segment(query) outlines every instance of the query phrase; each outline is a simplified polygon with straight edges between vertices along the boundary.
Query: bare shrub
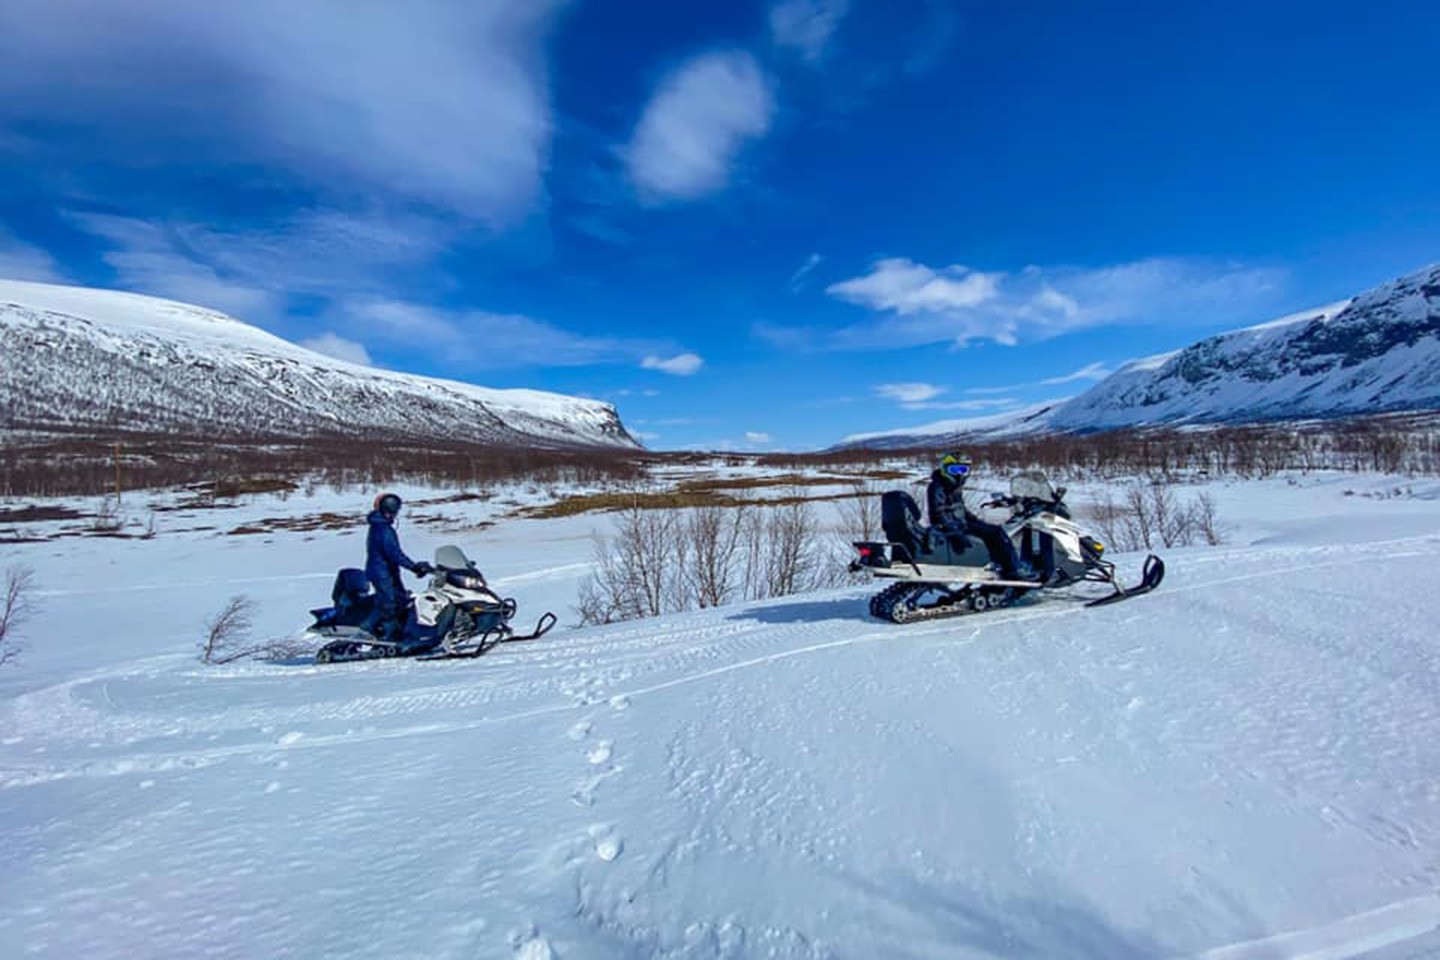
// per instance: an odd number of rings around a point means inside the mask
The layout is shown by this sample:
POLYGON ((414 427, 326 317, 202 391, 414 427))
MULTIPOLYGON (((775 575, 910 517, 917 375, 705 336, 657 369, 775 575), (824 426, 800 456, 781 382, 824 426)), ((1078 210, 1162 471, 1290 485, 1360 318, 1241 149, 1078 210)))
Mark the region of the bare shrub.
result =
POLYGON ((1212 546, 1221 542, 1218 510, 1213 495, 1202 491, 1189 501, 1182 501, 1167 481, 1158 479, 1150 483, 1132 482, 1124 485, 1119 501, 1110 489, 1104 489, 1096 496, 1091 518, 1102 539, 1114 550, 1123 552, 1160 547, 1188 546, 1200 539, 1212 546))
POLYGON ((851 484, 852 495, 847 499, 840 501, 839 508, 842 534, 846 539, 866 541, 878 539, 880 532, 880 509, 879 505, 880 489, 875 483, 867 481, 857 481, 851 484))
POLYGON ((613 536, 596 538, 594 566, 590 575, 581 582, 575 609, 582 624, 608 623, 718 605, 740 599, 767 599, 844 582, 844 566, 824 545, 809 500, 790 496, 776 505, 707 506, 681 511, 643 508, 639 503, 619 516, 613 536))
POLYGON ((1192 527, 1203 537, 1206 544, 1212 546, 1221 544, 1223 540, 1219 529, 1218 512, 1214 497, 1207 491, 1201 491, 1190 505, 1192 527))
POLYGON ((18 655, 20 649, 16 639, 19 628, 37 611, 33 598, 34 569, 26 566, 15 565, 8 568, 6 572, 3 595, 0 599, 0 664, 10 661, 18 655))
POLYGON ((700 608, 719 606, 732 600, 740 588, 740 573, 738 566, 744 534, 752 511, 747 507, 723 508, 716 505, 691 510, 683 523, 681 539, 688 547, 690 563, 680 570, 689 594, 700 608))
POLYGON ((201 660, 208 664, 223 664, 255 654, 257 648, 245 645, 252 622, 252 616, 255 605, 252 599, 244 595, 236 595, 231 597, 224 607, 204 624, 204 635, 201 641, 201 660))

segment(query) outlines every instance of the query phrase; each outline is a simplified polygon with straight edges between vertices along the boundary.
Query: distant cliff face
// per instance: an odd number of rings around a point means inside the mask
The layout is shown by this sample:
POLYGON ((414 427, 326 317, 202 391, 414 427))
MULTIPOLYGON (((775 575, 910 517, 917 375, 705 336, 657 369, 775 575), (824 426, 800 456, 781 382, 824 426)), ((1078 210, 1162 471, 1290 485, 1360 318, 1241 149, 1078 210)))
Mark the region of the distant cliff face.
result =
POLYGON ((197 307, 126 293, 0 281, 0 432, 83 434, 90 431, 172 433, 189 438, 379 434, 416 440, 541 447, 592 446, 639 448, 610 404, 531 390, 498 390, 350 364, 302 348, 239 321, 197 307))

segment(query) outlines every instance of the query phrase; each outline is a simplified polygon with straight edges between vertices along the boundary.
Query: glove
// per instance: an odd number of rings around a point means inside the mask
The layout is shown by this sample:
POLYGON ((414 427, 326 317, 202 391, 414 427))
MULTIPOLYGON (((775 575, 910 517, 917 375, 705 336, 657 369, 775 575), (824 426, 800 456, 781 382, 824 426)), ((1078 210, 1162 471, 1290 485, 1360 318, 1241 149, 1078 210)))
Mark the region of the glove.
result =
POLYGON ((433 574, 435 569, 430 563, 423 561, 415 563, 414 572, 417 576, 425 577, 433 574))

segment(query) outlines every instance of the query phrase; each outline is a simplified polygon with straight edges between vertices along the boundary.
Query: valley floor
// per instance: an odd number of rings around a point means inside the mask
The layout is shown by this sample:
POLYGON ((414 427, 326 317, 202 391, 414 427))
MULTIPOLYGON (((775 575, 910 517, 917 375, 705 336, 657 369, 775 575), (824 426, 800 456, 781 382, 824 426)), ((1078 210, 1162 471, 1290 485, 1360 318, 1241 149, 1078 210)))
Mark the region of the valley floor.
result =
MULTIPOLYGON (((1167 551, 1168 580, 1153 595, 1095 610, 1060 597, 959 621, 894 626, 867 618, 865 587, 552 634, 472 661, 199 665, 192 647, 199 620, 240 589, 263 601, 260 633, 293 632, 362 545, 356 534, 162 535, 151 541, 63 540, 6 549, 37 570, 45 611, 32 623, 30 649, 0 680, 0 939, 16 957, 694 958, 1349 958, 1416 960, 1440 952, 1440 644, 1434 632, 1440 529, 1438 485, 1337 477, 1214 487, 1233 529, 1227 546, 1167 551)), ((549 605, 566 621, 597 517, 516 523, 463 535, 462 542, 529 617, 549 605)), ((453 534, 401 530, 416 557, 453 534)), ((1141 557, 1119 558, 1132 579, 1141 557)))

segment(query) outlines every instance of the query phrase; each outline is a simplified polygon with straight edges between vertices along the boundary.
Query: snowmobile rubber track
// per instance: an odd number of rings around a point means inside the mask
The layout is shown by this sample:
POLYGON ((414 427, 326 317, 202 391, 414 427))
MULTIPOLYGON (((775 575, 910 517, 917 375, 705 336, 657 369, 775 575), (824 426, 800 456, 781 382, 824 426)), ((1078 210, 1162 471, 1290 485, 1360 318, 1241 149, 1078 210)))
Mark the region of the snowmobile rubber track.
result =
POLYGON ((913 598, 930 590, 932 586, 922 583, 902 583, 892 585, 870 599, 870 611, 873 616, 897 624, 961 617, 1011 605, 1021 592, 1007 587, 969 586, 934 604, 927 606, 913 606, 909 604, 913 598))

